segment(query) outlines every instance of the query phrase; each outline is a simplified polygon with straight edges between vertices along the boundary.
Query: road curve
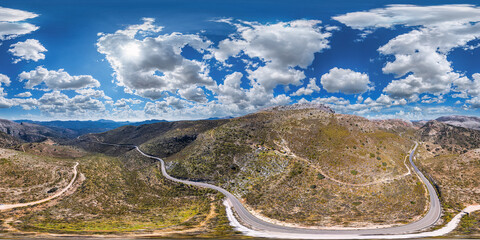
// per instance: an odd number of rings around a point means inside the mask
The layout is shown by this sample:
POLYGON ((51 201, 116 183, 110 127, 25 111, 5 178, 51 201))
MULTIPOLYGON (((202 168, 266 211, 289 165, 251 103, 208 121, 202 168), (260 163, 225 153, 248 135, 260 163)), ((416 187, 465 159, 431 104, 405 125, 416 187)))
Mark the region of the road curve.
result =
POLYGON ((71 188, 76 179, 77 175, 77 167, 79 163, 77 161, 73 168, 73 171, 74 175, 68 185, 60 191, 51 196, 48 197, 40 200, 26 203, 10 204, 6 204, 0 205, 0 211, 10 210, 11 209, 31 206, 43 203, 49 201, 58 197, 65 193, 69 188, 71 188))
MULTIPOLYGON (((235 210, 236 214, 242 225, 253 230, 278 234, 295 234, 295 236, 300 237, 304 234, 305 236, 320 235, 324 235, 355 238, 357 236, 361 237, 384 235, 397 235, 416 232, 423 230, 431 226, 437 222, 441 215, 441 207, 439 199, 432 185, 419 170, 413 162, 413 156, 418 144, 417 142, 409 155, 410 162, 413 167, 415 172, 425 184, 429 194, 430 203, 429 210, 423 218, 415 222, 399 226, 381 228, 365 229, 346 229, 342 230, 320 229, 316 229, 296 227, 282 226, 263 221, 251 214, 233 194, 222 188, 211 184, 178 179, 169 175, 166 170, 164 161, 160 158, 144 153, 135 145, 135 149, 141 154, 147 157, 160 161, 161 165, 161 171, 164 177, 175 182, 217 190, 226 196, 229 205, 235 210)), ((126 145, 109 144, 108 145, 124 146, 126 145)))

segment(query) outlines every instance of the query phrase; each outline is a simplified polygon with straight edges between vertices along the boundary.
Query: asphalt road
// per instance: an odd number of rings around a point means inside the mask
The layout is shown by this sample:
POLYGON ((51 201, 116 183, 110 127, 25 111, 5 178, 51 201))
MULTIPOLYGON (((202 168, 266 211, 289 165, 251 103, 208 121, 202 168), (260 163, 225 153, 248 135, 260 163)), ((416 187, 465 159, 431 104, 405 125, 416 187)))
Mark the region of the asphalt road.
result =
POLYGON ((236 213, 237 219, 245 226, 254 230, 280 234, 285 233, 300 235, 304 234, 333 235, 363 236, 368 235, 394 235, 417 232, 425 229, 431 226, 437 222, 441 215, 441 207, 439 199, 432 184, 426 179, 413 162, 413 155, 418 145, 417 142, 409 157, 410 162, 413 167, 415 172, 425 184, 429 194, 430 205, 429 210, 423 218, 415 222, 399 226, 370 229, 347 229, 343 230, 311 229, 296 227, 281 226, 266 222, 252 215, 233 194, 222 188, 211 184, 178 179, 170 176, 166 170, 164 161, 160 158, 149 155, 143 152, 135 145, 136 150, 145 156, 160 161, 162 174, 168 179, 173 181, 195 186, 208 188, 216 190, 225 195, 236 213))

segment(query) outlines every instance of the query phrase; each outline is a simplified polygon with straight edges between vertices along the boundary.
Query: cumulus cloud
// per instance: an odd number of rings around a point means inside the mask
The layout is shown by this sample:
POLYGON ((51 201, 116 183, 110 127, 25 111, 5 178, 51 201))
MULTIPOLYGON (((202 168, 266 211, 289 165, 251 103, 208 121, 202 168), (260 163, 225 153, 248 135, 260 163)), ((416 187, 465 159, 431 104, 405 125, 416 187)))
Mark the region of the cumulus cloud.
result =
POLYGON ((83 95, 79 94, 71 98, 64 94, 59 91, 51 91, 53 92, 46 93, 38 99, 38 108, 45 113, 50 114, 62 114, 72 116, 89 113, 99 112, 103 112, 105 108, 104 104, 100 100, 88 95, 83 95))
POLYGON ((116 101, 114 104, 117 108, 129 108, 130 105, 138 104, 142 103, 142 101, 137 99, 132 99, 128 98, 128 99, 123 98, 121 99, 116 101))
POLYGON ((48 70, 40 65, 36 69, 29 72, 22 72, 19 76, 20 81, 26 81, 25 86, 28 89, 32 89, 40 84, 45 83, 48 89, 62 90, 73 89, 78 89, 92 87, 100 87, 100 82, 89 75, 72 76, 66 72, 62 69, 56 70, 48 70))
POLYGON ((331 69, 328 73, 322 75, 321 80, 322 87, 328 92, 334 93, 335 92, 341 92, 347 94, 356 94, 363 93, 374 88, 370 86, 371 83, 367 74, 358 72, 348 69, 344 69, 335 67, 331 69))
POLYGON ((390 28, 396 25, 417 26, 421 25, 426 26, 438 26, 443 24, 446 22, 461 22, 480 21, 480 8, 467 4, 428 6, 421 6, 397 4, 393 4, 385 8, 373 9, 368 11, 347 13, 347 14, 334 17, 332 18, 348 26, 353 28, 362 30, 368 28, 390 28))
POLYGON ((0 40, 7 40, 15 38, 21 35, 27 34, 33 32, 39 28, 33 24, 22 22, 28 19, 34 18, 38 16, 37 14, 25 11, 15 9, 0 7, 0 40))
POLYGON ((480 8, 470 5, 451 5, 429 6, 399 5, 391 5, 387 7, 361 12, 356 12, 334 17, 334 19, 356 29, 367 30, 383 27, 390 28, 400 25, 416 28, 411 31, 396 37, 378 49, 382 55, 393 55, 396 59, 387 63, 383 69, 384 73, 391 74, 400 79, 392 81, 383 91, 395 98, 408 98, 412 100, 418 100, 418 95, 425 93, 430 93, 439 95, 449 93, 453 83, 464 77, 459 73, 455 72, 446 57, 452 49, 460 47, 467 48, 474 47, 468 45, 471 41, 480 37, 480 8))
POLYGON ((238 30, 228 38, 220 42, 217 49, 213 50, 213 56, 218 60, 225 63, 230 57, 241 57, 244 55, 252 59, 258 59, 263 63, 263 67, 252 64, 247 65, 252 68, 247 70, 249 79, 258 83, 269 92, 278 85, 297 85, 301 84, 301 80, 305 78, 304 71, 295 68, 305 69, 312 64, 314 58, 314 54, 330 47, 328 39, 332 33, 323 30, 320 24, 322 22, 315 20, 298 20, 287 22, 280 22, 273 24, 260 24, 255 22, 235 21, 224 19, 220 22, 225 22, 235 26, 238 30))
POLYGON ((480 73, 476 73, 472 75, 473 80, 467 79, 469 78, 463 77, 459 78, 454 81, 454 85, 456 86, 456 91, 461 92, 459 93, 463 95, 456 95, 466 99, 468 95, 479 97, 480 97, 480 73))
POLYGON ((321 90, 320 87, 317 86, 316 82, 316 78, 310 78, 309 82, 306 87, 302 87, 292 94, 294 96, 310 95, 314 92, 318 92, 321 90))
POLYGON ((17 94, 16 93, 15 97, 22 97, 23 98, 30 97, 33 95, 29 92, 25 92, 17 94))
POLYGON ((468 104, 470 104, 470 108, 477 109, 479 109, 480 107, 480 97, 475 97, 471 99, 464 101, 468 104))
POLYGON ((179 92, 180 96, 181 96, 186 99, 191 101, 198 102, 202 103, 207 101, 207 99, 203 89, 193 85, 185 89, 180 89, 179 92))
POLYGON ((42 53, 47 51, 47 50, 38 40, 34 39, 27 39, 26 41, 22 42, 18 42, 9 46, 12 47, 8 50, 13 56, 18 57, 12 62, 17 63, 22 60, 31 60, 36 62, 37 61, 43 59, 45 59, 45 55, 42 53))
POLYGON ((127 92, 131 92, 146 98, 155 99, 165 96, 164 91, 175 92, 180 89, 185 89, 195 85, 211 86, 215 83, 209 76, 209 68, 205 63, 195 60, 187 59, 182 56, 183 48, 187 45, 202 53, 211 45, 210 41, 206 40, 195 34, 184 34, 175 32, 170 34, 158 34, 163 28, 153 24, 155 19, 145 18, 143 24, 130 26, 125 29, 109 34, 101 34, 97 42, 98 51, 104 55, 114 70, 118 86, 124 86, 127 92), (157 35, 155 38, 150 35, 157 35))
MULTIPOLYGON (((7 95, 4 91, 3 85, 4 86, 9 86, 11 82, 9 77, 3 74, 0 74, 0 97, 6 96, 7 95)), ((2 101, 5 102, 6 102, 6 100, 2 101)))
POLYGON ((0 84, 4 84, 8 86, 11 82, 10 78, 7 76, 3 74, 0 74, 0 84))

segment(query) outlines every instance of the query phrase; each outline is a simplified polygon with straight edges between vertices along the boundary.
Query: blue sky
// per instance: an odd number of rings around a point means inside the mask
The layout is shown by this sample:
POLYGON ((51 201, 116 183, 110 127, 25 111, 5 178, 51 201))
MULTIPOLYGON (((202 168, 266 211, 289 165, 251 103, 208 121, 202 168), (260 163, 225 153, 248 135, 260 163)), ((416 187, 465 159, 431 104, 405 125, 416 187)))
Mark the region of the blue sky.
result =
POLYGON ((478 66, 480 27, 480 10, 475 1, 441 1, 422 1, 422 5, 416 5, 418 1, 253 1, 71 1, 5 0, 0 3, 0 118, 49 120, 54 119, 97 119, 130 120, 157 119, 178 120, 243 115, 272 105, 311 102, 327 104, 340 113, 356 114, 370 118, 432 119, 442 115, 480 115, 480 70, 478 66))

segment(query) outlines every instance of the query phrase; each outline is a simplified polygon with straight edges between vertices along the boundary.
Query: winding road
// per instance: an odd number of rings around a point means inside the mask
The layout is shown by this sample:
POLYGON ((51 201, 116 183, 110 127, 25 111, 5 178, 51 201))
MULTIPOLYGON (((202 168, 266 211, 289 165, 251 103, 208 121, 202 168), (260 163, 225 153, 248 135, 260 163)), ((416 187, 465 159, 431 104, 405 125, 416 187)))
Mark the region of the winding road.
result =
MULTIPOLYGON (((419 143, 416 143, 409 157, 410 163, 413 167, 415 172, 424 183, 428 191, 430 200, 429 209, 426 215, 418 221, 399 226, 381 228, 367 229, 346 229, 342 230, 320 229, 316 229, 284 226, 278 225, 263 221, 253 215, 242 205, 241 201, 228 191, 220 187, 211 184, 178 179, 171 176, 166 172, 165 163, 161 158, 149 155, 143 152, 135 145, 135 149, 141 154, 147 157, 160 161, 161 165, 161 171, 164 177, 175 182, 212 189, 220 192, 226 196, 227 206, 232 207, 234 210, 241 226, 245 227, 253 231, 265 233, 267 237, 268 235, 274 236, 275 234, 284 236, 289 235, 295 236, 295 238, 308 238, 321 235, 328 236, 335 238, 374 238, 377 236, 383 236, 383 237, 406 234, 411 233, 415 233, 430 227, 437 222, 441 215, 441 207, 439 199, 432 185, 419 170, 413 162, 413 155, 419 143)), ((108 144, 112 146, 117 144, 108 144)))
POLYGON ((18 208, 31 206, 43 203, 49 201, 58 197, 65 193, 69 188, 71 188, 77 177, 77 167, 79 163, 77 161, 73 168, 73 171, 74 175, 71 180, 69 184, 64 188, 61 191, 57 192, 53 195, 43 199, 31 202, 14 204, 4 204, 0 205, 0 211, 3 211, 18 208))

